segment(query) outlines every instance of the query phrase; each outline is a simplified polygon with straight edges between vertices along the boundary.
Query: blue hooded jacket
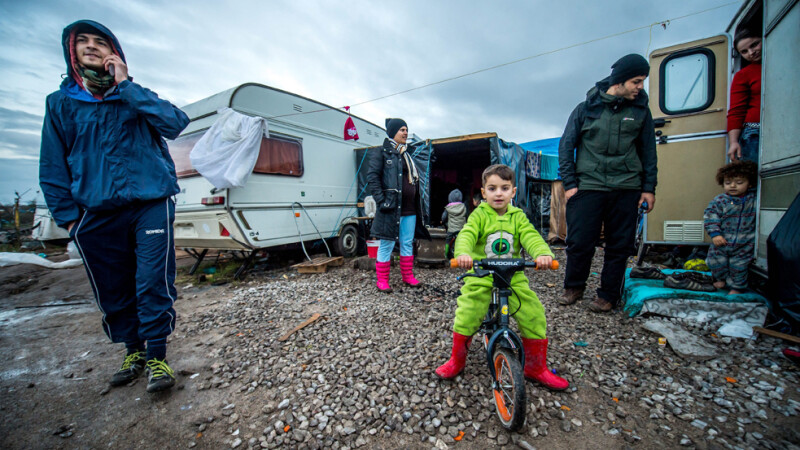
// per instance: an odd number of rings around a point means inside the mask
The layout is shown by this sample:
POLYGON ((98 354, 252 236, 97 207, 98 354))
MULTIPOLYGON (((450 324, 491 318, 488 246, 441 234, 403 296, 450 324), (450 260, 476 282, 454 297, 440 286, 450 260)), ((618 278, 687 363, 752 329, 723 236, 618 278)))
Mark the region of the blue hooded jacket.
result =
POLYGON ((129 80, 121 81, 112 93, 102 98, 97 98, 84 89, 82 80, 75 70, 74 41, 76 27, 95 29, 98 35, 105 35, 112 44, 113 51, 125 62, 124 54, 116 37, 104 25, 88 20, 80 20, 66 27, 63 32, 62 43, 68 73, 58 90, 47 97, 41 144, 39 169, 40 185, 47 204, 57 224, 63 227, 80 218, 81 210, 104 211, 119 209, 136 202, 165 198, 179 192, 174 164, 169 154, 164 138, 175 139, 190 121, 187 115, 169 102, 161 99, 153 92, 129 80))

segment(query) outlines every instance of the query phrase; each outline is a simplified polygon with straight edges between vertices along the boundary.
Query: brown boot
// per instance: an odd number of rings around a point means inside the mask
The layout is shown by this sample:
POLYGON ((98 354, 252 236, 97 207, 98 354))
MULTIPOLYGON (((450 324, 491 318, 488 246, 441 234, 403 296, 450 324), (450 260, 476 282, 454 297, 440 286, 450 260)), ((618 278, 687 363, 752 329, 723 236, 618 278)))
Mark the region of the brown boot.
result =
POLYGON ((605 313, 610 311, 613 309, 613 305, 609 302, 599 297, 595 297, 594 301, 588 306, 589 310, 596 313, 605 313))
POLYGON ((559 304, 564 305, 570 305, 575 303, 583 297, 584 293, 584 288, 565 288, 564 291, 563 296, 557 300, 559 304))

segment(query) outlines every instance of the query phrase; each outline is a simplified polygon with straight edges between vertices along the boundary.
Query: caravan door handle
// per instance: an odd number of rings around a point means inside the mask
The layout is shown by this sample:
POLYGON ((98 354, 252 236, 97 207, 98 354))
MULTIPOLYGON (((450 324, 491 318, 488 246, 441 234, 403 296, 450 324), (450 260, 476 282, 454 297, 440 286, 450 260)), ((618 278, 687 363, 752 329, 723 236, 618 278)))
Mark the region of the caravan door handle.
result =
POLYGON ((663 118, 658 118, 653 120, 654 126, 654 128, 659 128, 664 127, 666 123, 671 123, 671 121, 663 118))

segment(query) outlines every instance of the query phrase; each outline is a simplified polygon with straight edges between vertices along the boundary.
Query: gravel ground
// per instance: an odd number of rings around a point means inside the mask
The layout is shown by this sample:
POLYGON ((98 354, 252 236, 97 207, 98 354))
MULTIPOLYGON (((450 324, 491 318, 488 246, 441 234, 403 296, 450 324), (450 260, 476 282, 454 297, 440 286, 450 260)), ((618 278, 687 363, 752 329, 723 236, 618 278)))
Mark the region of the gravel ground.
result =
MULTIPOLYGON (((698 324, 674 322, 716 348, 720 357, 702 362, 682 359, 642 326, 644 318, 629 319, 619 312, 599 316, 586 310, 590 297, 566 308, 557 304, 564 271, 527 272, 548 314, 549 366, 572 383, 569 391, 553 393, 527 382, 527 424, 519 433, 507 434, 496 419, 483 348, 477 342, 471 347, 465 371, 453 381, 438 380, 433 370, 449 358, 453 315, 460 283, 456 281, 458 269, 416 268, 424 288, 402 288, 397 266, 392 269, 393 294, 380 294, 374 286, 374 272, 356 268, 352 260, 323 274, 299 275, 288 269, 252 273, 246 281, 219 286, 180 284, 177 329, 170 339, 169 359, 177 374, 177 386, 166 394, 148 395, 141 379, 121 388, 109 389, 107 381, 121 360, 121 347, 108 343, 99 326, 99 318, 83 268, 49 271, 15 266, 0 273, 0 448, 468 448, 540 448, 570 450, 577 448, 800 448, 798 369, 779 353, 786 343, 766 336, 753 340, 724 338, 698 324), (277 339, 316 313, 322 317, 282 342, 277 339)), ((599 273, 600 249, 592 271, 599 273)), ((588 292, 592 292, 598 276, 592 275, 588 292)))
MULTIPOLYGON (((472 345, 464 372, 452 382, 436 379, 432 371, 449 357, 453 313, 460 283, 454 279, 459 272, 451 269, 416 269, 424 288, 402 288, 397 267, 392 271, 393 294, 379 294, 374 287, 374 273, 346 266, 323 274, 256 277, 234 289, 232 297, 218 308, 184 320, 182 328, 187 337, 225 330, 224 344, 214 344, 212 372, 196 383, 197 390, 227 390, 231 401, 219 408, 227 426, 215 428, 226 435, 222 442, 233 447, 365 448, 380 447, 444 448, 451 446, 482 448, 500 446, 575 448, 597 447, 800 448, 797 414, 800 410, 797 368, 780 356, 781 341, 763 337, 756 341, 721 337, 697 324, 682 322, 682 326, 718 348, 722 356, 706 362, 685 361, 657 341, 658 336, 640 328, 642 319, 628 319, 619 312, 599 316, 586 310, 597 276, 593 275, 585 300, 565 308, 556 303, 564 271, 527 273, 548 314, 549 366, 572 382, 568 391, 554 394, 529 382, 527 424, 520 433, 507 434, 496 420, 482 345, 472 345), (280 343, 275 339, 313 315, 318 312, 324 317, 280 343), (586 347, 573 345, 582 340, 586 347)), ((599 254, 593 271, 599 271, 599 254)))

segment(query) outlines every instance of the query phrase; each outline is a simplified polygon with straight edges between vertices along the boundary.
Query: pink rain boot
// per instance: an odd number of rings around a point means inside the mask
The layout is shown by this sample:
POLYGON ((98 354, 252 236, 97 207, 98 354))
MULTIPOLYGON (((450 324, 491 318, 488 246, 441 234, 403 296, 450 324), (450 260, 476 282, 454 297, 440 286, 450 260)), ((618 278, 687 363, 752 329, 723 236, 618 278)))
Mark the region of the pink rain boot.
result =
POLYGON ((414 256, 400 256, 400 266, 402 281, 410 286, 415 287, 421 283, 413 276, 413 268, 414 256))
POLYGON ((393 291, 389 284, 389 277, 391 261, 385 262, 376 262, 377 285, 378 291, 389 293, 393 291))

